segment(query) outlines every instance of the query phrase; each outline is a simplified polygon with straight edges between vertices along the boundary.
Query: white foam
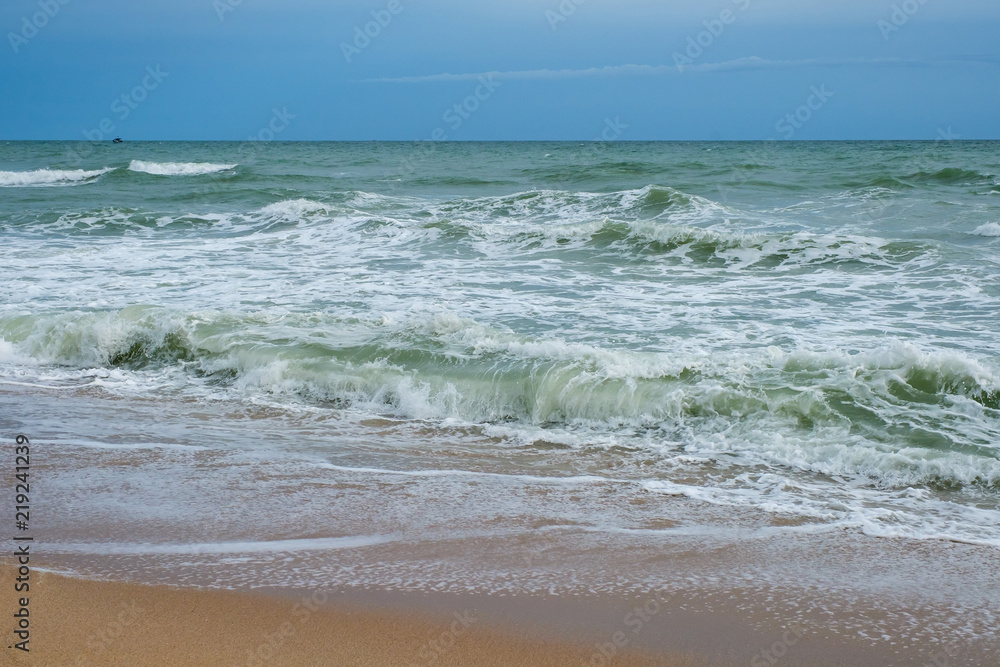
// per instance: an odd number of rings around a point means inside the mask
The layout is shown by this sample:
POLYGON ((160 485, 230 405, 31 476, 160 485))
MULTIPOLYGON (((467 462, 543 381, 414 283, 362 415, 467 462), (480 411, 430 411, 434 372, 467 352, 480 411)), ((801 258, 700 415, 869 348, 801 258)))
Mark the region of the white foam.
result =
POLYGON ((410 471, 357 467, 348 467, 331 464, 321 464, 318 466, 328 469, 354 473, 360 473, 414 477, 453 477, 462 476, 511 480, 533 483, 548 484, 589 484, 622 481, 599 476, 588 475, 576 476, 551 476, 517 475, 472 471, 451 469, 452 470, 418 470, 410 471))
POLYGON ((180 555, 217 554, 273 553, 335 550, 367 547, 395 541, 400 538, 392 536, 376 535, 302 539, 181 544, 124 543, 54 543, 45 545, 49 551, 63 553, 79 553, 95 555, 180 555))
MULTIPOLYGON (((489 364, 502 372, 494 377, 451 376, 447 368, 435 365, 414 370, 379 359, 347 365, 329 360, 283 358, 279 348, 238 345, 246 328, 274 322, 272 317, 230 320, 220 313, 185 314, 135 306, 118 313, 74 313, 38 318, 16 351, 30 355, 34 363, 69 363, 95 369, 138 344, 154 355, 182 340, 187 349, 199 349, 199 370, 209 373, 238 371, 233 389, 243 396, 290 398, 293 405, 309 399, 345 401, 357 410, 417 419, 454 419, 475 424, 514 417, 527 438, 553 440, 570 444, 602 442, 620 426, 669 428, 685 425, 702 435, 689 444, 688 454, 710 458, 738 454, 750 462, 833 475, 864 475, 896 488, 942 479, 969 484, 1000 480, 1000 463, 993 458, 963 451, 939 452, 923 447, 896 448, 906 441, 851 435, 845 422, 823 393, 829 391, 858 396, 862 407, 888 422, 904 417, 915 428, 940 432, 942 437, 972 444, 990 436, 981 396, 1000 392, 1000 372, 988 361, 957 351, 930 351, 902 342, 855 353, 834 349, 766 350, 708 356, 694 351, 673 354, 604 348, 553 338, 529 338, 446 313, 391 327, 395 332, 362 325, 344 335, 358 342, 391 340, 397 335, 429 337, 447 353, 475 365, 489 364), (916 406, 893 394, 893 387, 911 384, 946 397, 941 404, 916 406), (797 375, 811 376, 784 394, 763 398, 758 391, 774 380, 799 382, 797 375), (811 434, 783 428, 801 415, 817 423, 811 434), (222 327, 208 338, 198 332, 200 322, 214 322, 222 327), (716 433, 735 414, 742 415, 735 428, 716 433), (588 434, 580 442, 571 432, 580 426, 588 434), (739 386, 727 380, 736 370, 743 379, 739 386), (537 372, 530 383, 516 381, 537 372), (773 432, 771 438, 759 438, 759 432, 773 432), (678 380, 686 372, 693 374, 685 382, 678 380), (794 376, 774 378, 775 372, 794 376)), ((95 378, 90 383, 129 391, 156 390, 165 379, 150 369, 108 382, 95 378)), ((319 320, 308 325, 333 331, 342 324, 319 320)), ((16 352, 9 344, 0 347, 0 360, 16 352)), ((293 329, 301 325, 294 317, 281 320, 293 329)), ((184 373, 179 367, 170 366, 169 372, 184 373)))
POLYGON ((0 380, 0 385, 17 386, 49 390, 70 390, 75 389, 78 387, 68 386, 63 386, 47 385, 35 383, 21 382, 10 381, 4 380, 0 380))
POLYGON ((6 341, 0 336, 0 363, 17 363, 21 361, 20 357, 16 352, 12 344, 6 341))
POLYGON ((0 171, 0 187, 49 187, 77 185, 88 182, 114 170, 114 168, 106 168, 98 170, 86 171, 81 169, 73 170, 60 170, 42 169, 24 172, 0 171))
POLYGON ((257 212, 260 215, 272 217, 296 218, 315 213, 325 212, 329 209, 325 204, 307 199, 297 199, 281 201, 264 207, 257 212))
POLYGON ((980 226, 971 232, 972 235, 987 237, 1000 237, 1000 223, 994 222, 987 223, 980 226))
POLYGON ((196 163, 158 163, 133 160, 128 167, 131 171, 164 176, 186 176, 210 174, 233 169, 238 165, 234 164, 196 163))
POLYGON ((110 443, 92 440, 73 439, 71 440, 45 440, 46 444, 51 445, 111 450, 128 450, 161 449, 191 452, 208 450, 208 447, 197 445, 188 445, 177 443, 149 442, 127 443, 110 443))
POLYGON ((518 232, 525 229, 543 233, 549 223, 564 225, 588 223, 605 218, 628 220, 669 217, 679 223, 690 224, 716 219, 722 215, 737 213, 711 200, 679 191, 669 187, 648 186, 638 189, 607 193, 549 190, 531 190, 508 195, 451 200, 428 206, 427 211, 436 218, 456 221, 474 228, 478 225, 497 231, 518 232))

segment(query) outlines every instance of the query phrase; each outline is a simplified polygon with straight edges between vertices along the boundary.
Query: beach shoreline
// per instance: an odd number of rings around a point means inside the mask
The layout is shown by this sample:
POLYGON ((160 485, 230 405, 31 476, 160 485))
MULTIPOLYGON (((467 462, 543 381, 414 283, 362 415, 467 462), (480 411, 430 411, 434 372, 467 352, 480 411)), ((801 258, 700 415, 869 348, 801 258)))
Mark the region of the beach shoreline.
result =
MULTIPOLYGON (((808 636, 797 626, 762 633, 730 610, 724 613, 691 612, 684 599, 652 598, 631 607, 626 601, 414 595, 395 592, 265 589, 254 591, 233 591, 150 585, 78 578, 38 569, 32 570, 30 652, 5 649, 2 664, 17 665, 245 665, 249 667, 268 665, 509 665, 680 667, 784 664, 810 666, 916 664, 893 661, 891 653, 842 638, 836 641, 808 636), (763 647, 748 659, 746 647, 763 647)), ((0 564, 0 584, 13 590, 14 566, 0 564)), ((9 627, 3 635, 9 646, 17 641, 9 627)))
MULTIPOLYGON (((762 665, 837 666, 932 664, 935 656, 945 656, 948 665, 969 664, 955 651, 911 646, 902 652, 871 646, 848 637, 821 637, 797 626, 782 626, 779 619, 753 624, 740 613, 741 601, 735 595, 728 610, 698 610, 696 600, 682 596, 646 596, 645 602, 629 600, 418 594, 386 591, 258 589, 238 591, 150 585, 69 577, 42 568, 31 571, 31 653, 6 649, 2 664, 91 665, 396 665, 627 665, 664 667, 762 665)), ((0 564, 0 586, 13 591, 14 566, 0 564)), ((13 645, 10 627, 4 637, 13 645)))
MULTIPOLYGON (((175 642, 214 657, 203 664, 248 664, 247 646, 269 646, 283 624, 303 597, 324 611, 307 609, 319 629, 303 630, 294 655, 264 664, 317 664, 299 644, 327 646, 326 634, 341 637, 360 615, 394 641, 394 654, 366 653, 374 645, 361 630, 338 641, 353 649, 360 664, 665 664, 922 666, 943 655, 948 666, 990 664, 997 650, 994 607, 996 549, 991 546, 868 535, 862 530, 808 525, 749 508, 711 505, 691 498, 651 494, 628 501, 629 522, 615 526, 627 485, 593 478, 531 477, 465 464, 472 471, 445 475, 426 466, 372 468, 363 456, 350 467, 287 454, 291 437, 274 427, 264 452, 226 446, 224 438, 247 443, 268 423, 258 413, 229 413, 230 404, 197 407, 175 401, 123 401, 82 391, 51 392, 3 388, 0 395, 23 418, 59 413, 76 425, 103 415, 95 424, 127 424, 137 433, 177 433, 189 422, 210 423, 217 442, 151 442, 99 433, 73 437, 32 436, 32 569, 33 633, 43 664, 62 664, 102 628, 86 619, 116 619, 131 599, 158 614, 145 628, 169 628, 175 642), (470 662, 469 651, 416 663, 405 662, 472 612, 470 652, 490 645, 489 662, 470 662), (202 609, 224 644, 218 648, 186 623, 192 609, 202 609), (549 520, 523 514, 541 502, 549 520)), ((416 424, 388 427, 380 422, 362 431, 362 443, 420 442, 416 424)), ((168 647, 140 634, 122 644, 123 650, 147 652, 157 664, 170 664, 168 647)), ((351 440, 323 421, 322 442, 352 452, 351 440)), ((435 458, 448 456, 448 440, 435 431, 435 458)), ((11 614, 16 601, 7 568, 0 590, 9 590, 11 614)), ((119 664, 144 664, 132 652, 119 664)), ((199 664, 189 654, 175 664, 199 664)))
MULTIPOLYGON (((590 665, 596 649, 579 642, 518 635, 485 621, 477 611, 444 613, 441 608, 420 613, 408 608, 361 604, 357 598, 347 602, 318 591, 282 595, 182 588, 79 579, 37 570, 32 573, 30 652, 5 649, 2 664, 91 665, 426 665, 590 665)), ((613 660, 594 664, 685 666, 706 663, 693 656, 654 655, 608 644, 613 660)), ((13 590, 14 568, 6 563, 0 567, 4 589, 13 590)), ((13 635, 9 627, 4 632, 9 644, 13 635)))

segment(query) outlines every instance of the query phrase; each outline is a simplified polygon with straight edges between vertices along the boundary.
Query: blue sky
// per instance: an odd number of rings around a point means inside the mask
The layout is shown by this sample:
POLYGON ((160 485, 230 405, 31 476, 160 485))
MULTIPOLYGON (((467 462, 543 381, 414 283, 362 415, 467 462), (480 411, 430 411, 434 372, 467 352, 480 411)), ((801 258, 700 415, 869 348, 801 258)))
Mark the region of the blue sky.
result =
POLYGON ((31 0, 6 0, 0 8, 0 138, 5 139, 171 139, 404 140, 443 138, 458 140, 646 140, 873 139, 1000 138, 1000 3, 995 0, 716 0, 701 1, 603 0, 377 0, 373 2, 246 0, 31 0))

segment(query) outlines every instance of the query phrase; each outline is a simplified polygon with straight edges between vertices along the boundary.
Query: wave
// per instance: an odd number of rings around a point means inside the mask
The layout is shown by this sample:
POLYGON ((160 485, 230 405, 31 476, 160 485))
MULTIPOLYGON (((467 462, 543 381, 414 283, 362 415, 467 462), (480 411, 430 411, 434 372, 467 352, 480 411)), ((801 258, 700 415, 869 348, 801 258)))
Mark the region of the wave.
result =
MULTIPOLYGON (((527 168, 520 171, 521 175, 534 179, 546 181, 581 182, 604 181, 609 177, 633 177, 646 175, 651 176, 661 175, 664 170, 664 166, 660 164, 638 161, 622 160, 620 161, 602 161, 594 163, 566 164, 527 168)), ((594 156, 601 148, 596 146, 594 156)))
POLYGON ((161 163, 133 160, 128 167, 130 171, 162 176, 187 176, 211 174, 234 169, 237 164, 191 163, 161 163))
POLYGON ((276 228, 274 222, 302 224, 326 218, 319 217, 332 211, 331 205, 305 199, 279 201, 249 213, 160 213, 131 208, 108 207, 99 209, 62 213, 51 212, 33 216, 26 222, 33 230, 60 233, 77 233, 99 235, 140 233, 151 234, 166 230, 179 231, 211 231, 216 234, 245 235, 276 228))
POLYGON ((861 262, 869 266, 896 266, 933 253, 933 246, 916 241, 894 241, 868 236, 804 232, 743 232, 728 224, 740 214, 710 200, 688 196, 667 189, 653 188, 645 190, 584 197, 565 193, 544 192, 483 200, 462 201, 427 212, 432 219, 425 227, 444 231, 451 239, 519 246, 519 250, 589 248, 593 250, 614 249, 629 258, 643 259, 658 256, 675 261, 724 266, 738 266, 768 269, 861 262))
POLYGON ((50 225, 56 229, 73 227, 75 221, 86 220, 85 228, 131 229, 134 221, 141 220, 140 227, 167 227, 170 220, 214 220, 223 226, 253 231, 260 223, 280 218, 302 224, 329 222, 333 215, 356 220, 366 220, 391 215, 399 224, 416 228, 454 222, 460 226, 481 223, 522 223, 542 229, 546 223, 588 221, 610 216, 623 220, 656 219, 669 212, 675 220, 695 222, 725 211, 724 207, 702 198, 691 196, 669 188, 651 186, 641 189, 610 193, 578 193, 555 191, 530 191, 505 196, 434 200, 376 194, 362 191, 348 191, 331 195, 326 202, 303 198, 283 199, 251 211, 241 211, 179 214, 116 208, 66 213, 51 219, 32 219, 32 224, 50 225))
POLYGON ((862 183, 851 181, 844 184, 850 187, 858 187, 881 188, 892 191, 901 191, 912 190, 920 186, 937 185, 995 185, 995 177, 992 175, 959 168, 946 168, 935 171, 919 171, 905 175, 895 174, 879 174, 862 183))
POLYGON ((324 213, 329 211, 330 207, 326 204, 312 200, 304 199, 298 199, 294 200, 284 200, 265 206, 256 212, 258 216, 292 218, 299 219, 317 213, 324 213))
POLYGON ((625 261, 645 262, 655 259, 664 263, 760 270, 812 269, 833 265, 893 269, 912 261, 929 261, 937 257, 934 245, 917 241, 892 241, 875 237, 837 233, 741 231, 754 217, 709 199, 662 186, 648 186, 640 189, 603 193, 552 191, 530 191, 501 196, 432 200, 347 190, 320 200, 302 198, 279 200, 249 212, 169 213, 114 208, 31 217, 29 224, 38 231, 92 234, 159 234, 165 231, 188 233, 210 231, 213 235, 236 236, 277 233, 297 227, 315 229, 318 238, 333 236, 365 248, 375 238, 415 246, 445 242, 472 246, 475 251, 489 254, 544 251, 614 253, 625 261))
MULTIPOLYGON (((912 189, 915 187, 909 183, 894 176, 887 175, 874 178, 862 184, 862 187, 888 191, 890 192, 895 191, 912 189)), ((857 184, 852 182, 848 185, 856 186, 857 184)))
POLYGON ((993 175, 960 168, 951 167, 941 169, 937 171, 919 171, 904 178, 907 180, 920 183, 939 183, 952 185, 959 184, 975 184, 988 183, 992 185, 995 179, 993 175))
POLYGON ((79 185, 91 182, 103 175, 115 170, 112 168, 103 168, 105 169, 87 171, 82 169, 72 170, 62 170, 42 169, 24 172, 0 171, 0 187, 46 187, 79 185))
POLYGON ((408 181, 412 185, 439 186, 485 186, 514 185, 515 182, 507 180, 486 180, 470 176, 424 176, 408 181))
POLYGON ((131 373, 133 389, 151 372, 157 393, 162 389, 163 373, 181 374, 181 387, 265 398, 287 406, 302 405, 413 419, 454 420, 478 424, 517 424, 544 429, 584 429, 628 433, 657 433, 657 442, 684 442, 688 453, 727 456, 832 475, 862 475, 879 485, 895 487, 917 484, 949 489, 970 485, 1000 488, 1000 454, 995 441, 995 422, 1000 416, 1000 370, 956 351, 925 351, 901 342, 862 352, 768 349, 721 355, 685 355, 604 348, 552 338, 532 338, 446 314, 403 322, 283 314, 183 313, 137 306, 114 312, 27 316, 0 321, 0 335, 10 346, 6 355, 41 364, 122 370, 131 373))
POLYGON ((551 190, 534 190, 501 196, 454 199, 434 204, 420 213, 439 220, 454 220, 472 222, 496 222, 521 221, 534 223, 588 221, 603 217, 619 219, 656 219, 669 213, 686 216, 692 219, 706 214, 722 212, 725 207, 708 199, 688 194, 669 187, 652 185, 643 188, 607 193, 575 192, 551 190))
POLYGON ((1000 223, 992 222, 981 225, 971 232, 972 235, 987 237, 1000 237, 1000 223))

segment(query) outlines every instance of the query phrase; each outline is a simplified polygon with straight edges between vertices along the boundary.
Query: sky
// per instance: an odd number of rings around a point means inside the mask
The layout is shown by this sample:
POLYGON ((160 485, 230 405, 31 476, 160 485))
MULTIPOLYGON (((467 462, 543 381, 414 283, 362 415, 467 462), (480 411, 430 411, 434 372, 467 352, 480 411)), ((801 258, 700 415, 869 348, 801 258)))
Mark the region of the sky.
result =
POLYGON ((0 13, 0 139, 261 140, 683 140, 1000 139, 1000 3, 995 0, 527 0, 379 0, 369 1, 269 0, 3 0, 0 13))

